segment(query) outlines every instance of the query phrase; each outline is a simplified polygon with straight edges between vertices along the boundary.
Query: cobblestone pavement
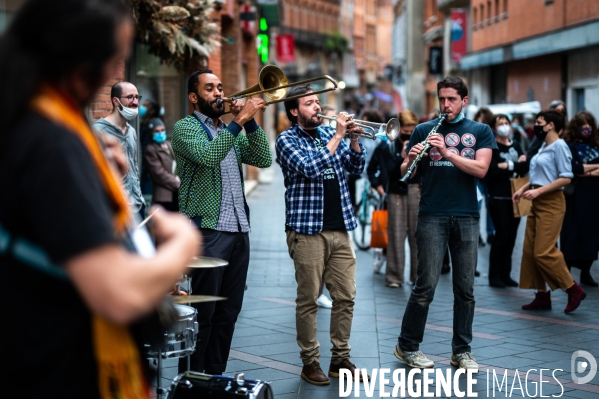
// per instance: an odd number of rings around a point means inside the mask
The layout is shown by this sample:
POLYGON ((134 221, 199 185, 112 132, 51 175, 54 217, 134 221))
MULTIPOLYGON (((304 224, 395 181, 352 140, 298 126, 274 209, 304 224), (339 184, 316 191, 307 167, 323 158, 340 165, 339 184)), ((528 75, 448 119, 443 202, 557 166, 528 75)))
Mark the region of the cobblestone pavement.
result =
MULTIPOLYGON (((599 321, 597 315, 599 300, 599 288, 586 288, 588 296, 579 309, 569 315, 563 313, 568 298, 564 292, 553 293, 553 311, 522 312, 521 306, 533 299, 533 292, 515 288, 499 289, 489 288, 487 279, 489 244, 479 249, 478 269, 482 275, 475 280, 476 311, 474 319, 472 349, 480 367, 473 390, 480 397, 497 397, 560 396, 566 398, 599 398, 599 374, 590 383, 580 385, 572 382, 572 354, 580 349, 599 357, 599 321), (493 372, 497 374, 498 382, 493 393, 493 372), (539 383, 539 369, 544 369, 542 376, 543 383, 539 383), (507 374, 501 392, 497 388, 507 374)), ((270 381, 276 398, 338 398, 340 390, 338 379, 332 378, 329 386, 313 386, 300 378, 302 365, 295 337, 295 302, 296 287, 293 264, 287 253, 284 230, 284 189, 281 171, 276 163, 267 173, 272 175, 272 183, 258 185, 248 198, 252 219, 250 268, 243 308, 237 323, 226 374, 244 373, 247 378, 270 381)), ((374 368, 406 369, 406 377, 410 369, 393 355, 410 289, 409 283, 398 289, 385 287, 384 275, 373 273, 373 257, 371 251, 357 251, 357 293, 351 338, 352 360, 359 368, 367 368, 371 376, 374 368)), ((435 368, 457 370, 450 365, 452 329, 452 293, 451 274, 441 276, 430 310, 421 351, 435 362, 435 368)), ((321 347, 321 366, 326 373, 330 361, 329 310, 320 308, 318 312, 318 337, 321 347)), ((517 247, 513 254, 514 266, 511 278, 518 279, 525 222, 521 223, 517 247)), ((168 386, 176 373, 176 359, 165 360, 162 386, 168 386)), ((371 397, 382 397, 378 377, 371 397)), ((383 390, 388 394, 393 388, 392 377, 387 373, 386 378, 391 380, 383 390)), ((462 376, 459 382, 460 389, 465 389, 466 379, 462 376)), ((599 275, 596 263, 591 271, 597 279, 599 275)), ((361 384, 360 397, 366 397, 365 386, 361 384)), ((433 383, 429 391, 436 391, 433 383)), ((578 270, 573 275, 578 279, 578 270)))

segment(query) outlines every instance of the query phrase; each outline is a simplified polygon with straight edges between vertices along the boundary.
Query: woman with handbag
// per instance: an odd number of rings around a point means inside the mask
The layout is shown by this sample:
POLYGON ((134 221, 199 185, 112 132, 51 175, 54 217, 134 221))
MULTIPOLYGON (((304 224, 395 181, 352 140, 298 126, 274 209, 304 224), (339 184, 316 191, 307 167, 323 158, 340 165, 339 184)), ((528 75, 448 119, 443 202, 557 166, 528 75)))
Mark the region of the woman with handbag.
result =
POLYGON ((574 267, 581 269, 580 282, 585 285, 595 287, 599 285, 592 277, 590 271, 592 264, 598 258, 599 228, 599 209, 597 205, 599 201, 599 134, 594 116, 589 111, 581 111, 574 116, 565 129, 563 137, 572 152, 572 168, 575 178, 564 190, 566 197, 566 211, 560 237, 560 247, 569 268, 574 267))
POLYGON ((408 190, 402 189, 396 184, 401 177, 400 167, 405 157, 405 145, 409 142, 411 134, 418 122, 416 115, 412 111, 404 110, 399 113, 400 129, 400 134, 394 142, 383 142, 376 148, 367 170, 370 182, 382 196, 387 194, 388 226, 387 264, 385 278, 388 288, 399 288, 404 282, 405 250, 405 241, 407 237, 410 248, 410 281, 412 285, 416 280, 418 263, 415 233, 420 195, 419 178, 418 173, 408 181, 408 190))
POLYGON ((538 290, 532 303, 521 306, 525 310, 551 309, 551 299, 547 284, 552 290, 561 289, 567 292, 569 299, 564 313, 569 313, 575 310, 586 296, 584 291, 572 278, 568 270, 562 253, 556 246, 564 217, 566 205, 562 188, 570 182, 573 176, 571 164, 571 153, 567 145, 558 133, 564 127, 564 115, 556 110, 545 110, 537 114, 534 128, 536 137, 545 142, 530 162, 530 183, 523 186, 513 195, 513 201, 518 202, 523 198, 533 201, 527 221, 520 276, 520 288, 538 290))
POLYGON ((489 286, 497 288, 504 288, 508 286, 515 287, 519 284, 510 277, 512 266, 512 255, 520 220, 514 216, 512 201, 511 178, 518 176, 524 176, 528 171, 528 164, 525 156, 519 144, 511 139, 512 130, 509 116, 502 114, 495 114, 491 125, 495 133, 498 149, 494 150, 488 173, 486 177, 486 184, 488 188, 489 199, 488 203, 489 211, 495 227, 495 238, 491 245, 489 264, 489 286))

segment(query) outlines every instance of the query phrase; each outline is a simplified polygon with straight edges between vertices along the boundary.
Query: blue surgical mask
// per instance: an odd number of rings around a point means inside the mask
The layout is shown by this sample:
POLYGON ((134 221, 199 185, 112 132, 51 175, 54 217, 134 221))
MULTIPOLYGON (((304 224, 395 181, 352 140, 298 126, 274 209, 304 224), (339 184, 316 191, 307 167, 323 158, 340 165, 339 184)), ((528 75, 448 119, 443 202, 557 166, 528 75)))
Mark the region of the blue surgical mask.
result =
POLYGON ((141 105, 139 107, 139 116, 142 118, 144 118, 147 112, 147 108, 145 106, 141 105))
POLYGON ((448 121, 448 123, 452 123, 451 124, 460 122, 463 118, 464 120, 465 115, 461 112, 458 116, 457 118, 452 121, 448 121))
POLYGON ((163 132, 157 132, 153 133, 153 139, 156 143, 161 144, 165 142, 167 137, 167 135, 165 131, 161 131, 163 132))

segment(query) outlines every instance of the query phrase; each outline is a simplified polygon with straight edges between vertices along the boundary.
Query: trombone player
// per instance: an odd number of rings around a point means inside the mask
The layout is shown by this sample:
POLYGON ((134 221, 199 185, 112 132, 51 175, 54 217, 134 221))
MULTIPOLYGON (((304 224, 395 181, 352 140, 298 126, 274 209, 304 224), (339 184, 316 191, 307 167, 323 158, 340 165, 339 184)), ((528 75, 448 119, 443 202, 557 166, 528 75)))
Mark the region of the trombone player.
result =
POLYGON ((338 115, 336 127, 324 126, 320 116, 321 108, 318 97, 308 85, 295 87, 289 91, 288 96, 304 95, 304 97, 288 100, 284 103, 287 116, 293 126, 279 135, 276 141, 276 152, 284 175, 286 212, 285 228, 289 253, 294 262, 296 280, 298 284, 296 302, 296 322, 297 340, 303 365, 301 377, 308 382, 317 385, 326 385, 331 382, 321 369, 319 362, 319 343, 317 339, 316 316, 318 306, 316 301, 323 278, 331 295, 332 301, 330 335, 333 346, 328 376, 338 377, 340 368, 349 369, 353 373, 356 366, 350 362, 350 349, 349 342, 356 291, 355 279, 356 259, 348 232, 357 227, 344 171, 361 174, 365 163, 365 152, 356 135, 365 132, 351 120, 352 115, 342 112, 338 115), (350 146, 343 140, 348 133, 351 138, 350 146))
MULTIPOLYGON (((227 301, 196 304, 199 329, 196 351, 191 355, 191 370, 216 375, 221 374, 225 371, 236 320, 241 309, 248 268, 250 251, 248 234, 250 227, 249 211, 244 194, 242 163, 264 168, 271 166, 272 156, 268 141, 262 129, 253 118, 256 113, 265 109, 265 100, 258 98, 231 101, 231 111, 236 118, 227 126, 219 119, 225 112, 222 81, 209 69, 200 69, 192 74, 188 80, 188 98, 194 110, 192 114, 179 121, 174 125, 172 143, 180 179, 179 204, 180 211, 187 216, 203 235, 203 251, 205 255, 226 260, 229 266, 210 269, 192 269, 192 287, 194 294, 228 297, 227 301), (240 134, 243 127, 246 134, 240 134)), ((186 358, 181 358, 179 364, 179 373, 187 370, 186 358)))

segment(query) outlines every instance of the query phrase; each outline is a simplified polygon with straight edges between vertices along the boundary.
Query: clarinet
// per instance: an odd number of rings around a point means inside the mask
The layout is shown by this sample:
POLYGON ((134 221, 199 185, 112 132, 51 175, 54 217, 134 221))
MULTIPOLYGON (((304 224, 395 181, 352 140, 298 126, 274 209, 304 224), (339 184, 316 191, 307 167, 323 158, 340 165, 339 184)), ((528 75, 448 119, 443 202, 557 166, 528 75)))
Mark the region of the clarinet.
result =
POLYGON ((425 154, 427 150, 431 147, 427 141, 431 135, 435 134, 440 126, 447 116, 447 113, 440 114, 440 118, 436 125, 431 130, 426 137, 420 144, 424 146, 424 148, 416 157, 413 162, 408 169, 406 173, 397 183, 399 187, 403 189, 407 188, 407 182, 419 162, 425 154))

